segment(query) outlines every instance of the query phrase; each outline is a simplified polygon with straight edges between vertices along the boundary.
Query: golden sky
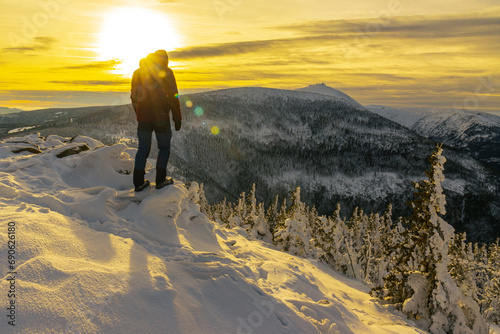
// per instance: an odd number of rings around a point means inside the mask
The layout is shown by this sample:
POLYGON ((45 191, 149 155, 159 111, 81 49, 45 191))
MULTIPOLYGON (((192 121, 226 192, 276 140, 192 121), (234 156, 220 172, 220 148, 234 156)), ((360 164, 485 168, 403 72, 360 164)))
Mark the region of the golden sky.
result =
POLYGON ((323 83, 347 93, 362 104, 383 104, 396 107, 459 107, 500 113, 500 5, 498 0, 360 0, 356 1, 324 0, 182 0, 121 0, 0 0, 0 85, 0 106, 28 109, 128 103, 130 77, 140 58, 160 48, 168 50, 181 93, 232 87, 253 86, 294 89, 317 83, 323 83))

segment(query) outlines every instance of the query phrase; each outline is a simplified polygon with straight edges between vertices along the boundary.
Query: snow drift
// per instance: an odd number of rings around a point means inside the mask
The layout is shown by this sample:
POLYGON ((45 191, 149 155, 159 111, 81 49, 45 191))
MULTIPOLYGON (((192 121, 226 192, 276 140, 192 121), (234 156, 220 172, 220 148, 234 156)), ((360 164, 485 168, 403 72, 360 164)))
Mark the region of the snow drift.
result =
POLYGON ((42 138, 36 135, 0 141, 0 241, 2 308, 1 332, 46 333, 343 333, 423 333, 401 314, 371 298, 366 287, 333 271, 327 266, 310 259, 303 259, 274 249, 272 245, 249 239, 242 229, 228 230, 210 221, 199 211, 197 183, 186 185, 179 182, 160 190, 150 188, 138 194, 130 190, 134 150, 122 144, 106 146, 88 137, 64 138, 57 136, 42 138), (16 271, 15 329, 6 320, 8 300, 5 292, 9 291, 8 271, 16 271), (16 251, 14 270, 7 268, 9 225, 15 225, 16 251))

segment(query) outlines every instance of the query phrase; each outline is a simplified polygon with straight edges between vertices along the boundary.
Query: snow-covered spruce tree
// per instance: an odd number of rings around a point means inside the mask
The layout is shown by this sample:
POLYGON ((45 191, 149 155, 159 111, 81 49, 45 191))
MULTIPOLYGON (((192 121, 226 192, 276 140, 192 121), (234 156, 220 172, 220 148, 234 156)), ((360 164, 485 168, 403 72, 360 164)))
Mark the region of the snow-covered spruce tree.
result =
MULTIPOLYGON (((450 259, 448 267, 451 275, 457 284, 458 286, 462 286, 469 278, 469 273, 473 271, 473 267, 472 269, 469 264, 473 263, 473 257, 469 259, 469 255, 467 251, 466 234, 464 233, 456 233, 453 237, 449 245, 449 257, 450 259)), ((475 278, 474 280, 474 286, 475 284, 475 278)))
POLYGON ((336 210, 331 217, 318 217, 313 229, 314 241, 314 245, 316 249, 319 260, 323 261, 330 265, 335 271, 341 271, 345 274, 349 273, 352 278, 353 272, 347 251, 347 240, 349 237, 347 226, 340 216, 340 204, 337 204, 336 210))
POLYGON ((331 236, 332 228, 330 220, 326 216, 317 217, 317 220, 312 227, 312 234, 313 238, 311 243, 315 249, 315 253, 314 257, 324 262, 328 262, 328 255, 325 250, 331 244, 332 240, 331 236))
POLYGON ((333 215, 328 218, 332 231, 331 234, 331 238, 327 239, 326 240, 323 246, 325 251, 325 257, 332 268, 337 271, 340 271, 344 274, 350 277, 357 278, 356 273, 355 257, 356 253, 353 248, 352 236, 345 220, 340 217, 340 204, 337 204, 337 208, 333 215), (327 242, 331 239, 331 243, 327 242))
POLYGON ((247 214, 246 196, 245 192, 242 192, 239 198, 237 203, 234 207, 232 218, 230 225, 231 228, 236 227, 241 227, 245 229, 246 229, 245 222, 245 218, 247 214))
POLYGON ((232 227, 232 211, 233 211, 230 204, 227 204, 227 201, 225 197, 222 202, 212 205, 210 209, 211 214, 210 219, 228 228, 232 227))
POLYGON ((208 203, 204 190, 204 186, 202 182, 199 186, 198 193, 200 209, 201 212, 205 214, 209 217, 211 217, 210 206, 208 203))
POLYGON ((263 203, 257 203, 256 196, 256 185, 253 184, 248 196, 243 191, 240 195, 238 202, 234 207, 234 209, 229 208, 224 202, 214 206, 216 209, 211 209, 215 212, 214 217, 217 222, 222 222, 227 227, 232 228, 238 226, 243 228, 251 238, 262 239, 270 242, 272 239, 272 235, 269 228, 263 203))
POLYGON ((434 334, 454 333, 458 334, 471 333, 480 334, 487 333, 486 323, 477 309, 464 311, 462 307, 465 298, 453 280, 448 270, 449 259, 448 254, 448 246, 454 232, 452 227, 440 217, 446 213, 445 208, 446 201, 441 185, 444 180, 443 167, 446 160, 441 154, 443 150, 439 144, 436 150, 428 159, 431 165, 431 169, 426 172, 428 179, 413 184, 416 190, 414 199, 409 203, 413 211, 412 216, 404 222, 408 227, 404 233, 404 241, 397 246, 398 252, 394 258, 394 266, 385 280, 384 297, 393 303, 409 316, 422 320, 427 326, 429 331, 434 334), (471 315, 468 311, 478 311, 471 315))
POLYGON ((400 223, 395 225, 392 220, 392 206, 390 203, 386 210, 380 218, 380 223, 378 233, 380 242, 380 246, 375 251, 373 256, 374 265, 369 268, 367 280, 376 288, 383 286, 384 282, 383 278, 386 277, 391 268, 391 260, 394 256, 394 245, 398 243, 398 239, 401 235, 402 227, 400 223))
POLYGON ((495 243, 489 245, 488 250, 488 267, 490 274, 490 280, 486 283, 484 295, 487 305, 484 311, 484 315, 487 320, 492 322, 496 324, 500 324, 500 242, 498 238, 495 243))
POLYGON ((286 197, 281 204, 278 211, 276 216, 274 216, 275 224, 274 222, 274 227, 271 231, 273 235, 273 242, 277 244, 276 236, 276 232, 284 227, 285 222, 287 218, 287 202, 286 197))
POLYGON ((318 212, 314 205, 310 208, 306 207, 306 214, 308 221, 307 225, 309 228, 309 234, 310 238, 309 243, 309 254, 312 258, 319 259, 323 257, 324 253, 322 249, 318 244, 318 236, 317 232, 322 225, 323 227, 323 221, 328 219, 323 216, 319 216, 318 212))
POLYGON ((274 200, 268 208, 266 212, 266 218, 268 222, 270 231, 274 231, 279 219, 279 195, 277 195, 274 200))
POLYGON ((489 307, 488 300, 486 294, 486 289, 489 283, 491 274, 489 265, 488 256, 488 250, 487 245, 475 243, 473 246, 473 250, 475 269, 475 279, 476 285, 478 289, 477 291, 479 302, 480 309, 483 314, 485 310, 489 307))
POLYGON ((374 286, 379 286, 383 281, 384 276, 380 277, 385 271, 386 262, 383 256, 382 233, 390 233, 390 229, 384 230, 383 225, 384 219, 378 214, 372 214, 369 217, 367 229, 366 233, 364 237, 364 242, 359 253, 364 260, 362 263, 360 262, 364 281, 369 285, 374 286))
POLYGON ((310 241, 311 237, 310 228, 308 225, 308 218, 305 205, 300 198, 300 187, 298 187, 291 193, 290 205, 286 213, 286 219, 282 225, 277 226, 274 236, 274 240, 276 243, 282 250, 287 251, 293 254, 305 257, 309 255, 310 251, 310 241))
POLYGON ((346 250, 349 257, 351 268, 353 272, 349 276, 363 280, 364 276, 363 269, 366 265, 367 260, 362 248, 363 248, 369 220, 368 216, 364 214, 363 210, 356 207, 351 217, 347 223, 348 227, 349 236, 346 241, 346 250))
POLYGON ((246 199, 246 206, 247 210, 245 216, 243 217, 244 225, 249 233, 254 227, 257 214, 257 209, 256 190, 256 186, 254 182, 250 191, 246 199))
POLYGON ((474 260, 474 255, 472 251, 472 245, 466 243, 466 233, 459 233, 454 235, 449 245, 449 252, 448 252, 450 260, 448 266, 448 270, 463 296, 461 300, 461 307, 468 321, 467 325, 470 328, 474 328, 474 324, 481 313, 480 306, 479 307, 480 300, 478 294, 478 288, 476 284, 476 276, 477 264, 474 260))
POLYGON ((336 220, 335 216, 340 212, 340 204, 337 204, 337 209, 333 217, 329 218, 323 216, 318 218, 317 222, 313 227, 313 233, 315 246, 318 250, 318 259, 325 262, 329 264, 333 267, 333 242, 334 225, 336 220))
POLYGON ((403 265, 402 261, 406 259, 403 254, 407 253, 407 248, 403 247, 408 244, 405 243, 407 235, 407 230, 403 227, 404 219, 400 216, 395 224, 395 225, 391 227, 388 235, 382 233, 382 242, 383 246, 382 259, 384 262, 384 273, 380 273, 381 279, 378 284, 374 284, 370 294, 379 298, 384 298, 399 306, 401 306, 402 301, 409 297, 407 289, 405 289, 403 283, 402 285, 404 275, 399 272, 398 267, 403 265))
POLYGON ((260 202, 257 206, 255 215, 253 218, 253 225, 249 234, 251 238, 263 240, 267 242, 272 242, 273 237, 270 231, 268 221, 266 217, 266 212, 264 208, 264 204, 260 202))

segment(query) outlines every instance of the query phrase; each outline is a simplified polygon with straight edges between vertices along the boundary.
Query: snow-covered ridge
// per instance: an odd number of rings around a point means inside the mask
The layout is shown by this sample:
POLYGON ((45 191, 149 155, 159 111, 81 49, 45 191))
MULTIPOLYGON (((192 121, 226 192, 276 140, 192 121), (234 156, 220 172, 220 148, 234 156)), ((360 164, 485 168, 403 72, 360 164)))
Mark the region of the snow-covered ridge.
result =
POLYGON ((331 96, 338 98, 340 98, 350 102, 350 103, 354 105, 361 106, 358 102, 348 95, 338 90, 328 86, 323 83, 321 84, 312 85, 303 88, 297 89, 297 91, 314 93, 322 95, 331 96))
MULTIPOLYGON (((0 194, 1 226, 6 227, 8 222, 15 223, 18 252, 15 267, 17 273, 16 330, 23 333, 302 333, 424 333, 399 314, 381 305, 369 297, 366 287, 333 271, 325 265, 278 251, 262 242, 248 240, 243 229, 227 230, 209 220, 200 212, 197 202, 198 184, 185 185, 179 182, 160 190, 150 188, 141 193, 130 191, 133 150, 122 144, 106 146, 91 138, 80 136, 72 139, 55 136, 41 138, 37 134, 0 142, 0 194)), ((0 254, 7 254, 7 228, 0 228, 0 254)), ((7 292, 6 267, 1 265, 2 277, 0 289, 7 292)), ((0 331, 5 332, 9 327, 6 321, 1 321, 0 331)))
POLYGON ((500 127, 500 116, 482 112, 478 112, 456 109, 422 108, 401 108, 397 109, 386 106, 372 105, 364 107, 371 111, 405 126, 411 129, 415 129, 419 128, 423 131, 430 131, 443 122, 448 122, 447 126, 452 130, 464 132, 473 125, 478 125, 496 127, 500 127))
POLYGON ((237 98, 246 101, 258 101, 268 97, 283 98, 291 98, 304 99, 313 101, 320 100, 339 100, 352 106, 362 108, 360 104, 346 94, 332 88, 325 86, 327 90, 322 90, 314 89, 315 85, 295 90, 291 90, 271 88, 261 87, 248 87, 234 88, 211 91, 204 93, 197 93, 200 94, 206 94, 237 98))
POLYGON ((464 149, 477 159, 490 165, 500 170, 500 165, 498 157, 500 156, 500 117, 493 114, 456 109, 405 108, 397 109, 384 106, 366 106, 367 109, 371 111, 406 127, 421 135, 446 144, 455 148, 464 149))
POLYGON ((3 114, 16 113, 24 111, 16 108, 14 108, 4 107, 0 107, 0 115, 3 114))
POLYGON ((365 108, 381 116, 391 120, 404 126, 410 129, 420 120, 427 115, 431 114, 430 111, 420 112, 403 112, 402 110, 394 108, 388 106, 378 105, 366 105, 365 108))

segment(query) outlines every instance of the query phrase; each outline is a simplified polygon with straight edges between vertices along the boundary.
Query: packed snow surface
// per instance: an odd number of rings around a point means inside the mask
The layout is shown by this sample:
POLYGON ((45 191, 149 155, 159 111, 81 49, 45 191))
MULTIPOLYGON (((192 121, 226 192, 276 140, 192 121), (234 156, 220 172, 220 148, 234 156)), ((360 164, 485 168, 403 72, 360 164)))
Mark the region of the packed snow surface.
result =
MULTIPOLYGON (((2 315, 0 325, 0 332, 35 333, 283 333, 425 333, 392 308, 369 296, 367 287, 332 270, 324 264, 276 250, 272 245, 249 239, 242 229, 228 230, 207 219, 197 206, 198 185, 194 182, 188 185, 177 182, 159 191, 151 187, 140 193, 131 192, 131 178, 134 150, 122 144, 106 146, 88 137, 64 138, 57 136, 41 138, 37 135, 0 141, 0 258, 2 315), (8 324, 7 312, 10 271, 16 271, 15 328, 8 324), (8 226, 15 226, 16 251, 14 270, 7 268, 8 244, 8 226)), ((154 163, 147 166, 152 173, 154 163)), ((155 179, 149 171, 146 177, 155 179)))

